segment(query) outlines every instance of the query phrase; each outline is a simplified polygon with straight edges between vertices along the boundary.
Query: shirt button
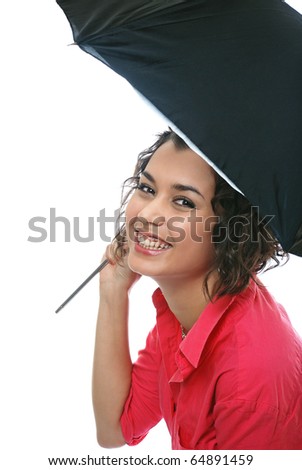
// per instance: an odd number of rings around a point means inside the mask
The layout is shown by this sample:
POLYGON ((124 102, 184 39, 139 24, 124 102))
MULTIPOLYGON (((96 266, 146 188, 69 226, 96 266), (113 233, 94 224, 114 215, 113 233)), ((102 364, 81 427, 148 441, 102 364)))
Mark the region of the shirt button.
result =
POLYGON ((176 403, 174 403, 173 408, 174 414, 176 411, 177 407, 176 403))

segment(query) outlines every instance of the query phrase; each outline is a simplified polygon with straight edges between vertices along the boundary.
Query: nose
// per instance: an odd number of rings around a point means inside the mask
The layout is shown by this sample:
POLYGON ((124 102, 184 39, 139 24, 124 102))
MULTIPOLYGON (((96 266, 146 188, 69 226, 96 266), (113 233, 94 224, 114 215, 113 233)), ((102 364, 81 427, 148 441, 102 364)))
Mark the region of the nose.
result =
POLYGON ((162 201, 159 199, 152 199, 154 200, 148 202, 140 211, 138 214, 138 218, 142 221, 144 221, 148 224, 151 224, 157 226, 161 226, 165 223, 166 219, 164 213, 162 201))

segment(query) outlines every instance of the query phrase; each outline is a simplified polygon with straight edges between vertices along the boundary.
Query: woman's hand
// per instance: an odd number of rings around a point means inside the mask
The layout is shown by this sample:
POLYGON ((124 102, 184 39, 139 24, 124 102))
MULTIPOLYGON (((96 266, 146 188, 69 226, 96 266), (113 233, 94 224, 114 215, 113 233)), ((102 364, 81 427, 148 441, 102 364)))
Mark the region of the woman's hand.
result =
POLYGON ((102 260, 108 259, 109 263, 100 273, 100 292, 103 296, 109 290, 113 289, 114 291, 122 289, 128 292, 134 284, 138 281, 141 276, 130 269, 128 265, 128 255, 126 254, 121 258, 117 259, 114 254, 115 250, 115 242, 111 243, 113 244, 107 246, 105 253, 102 260))

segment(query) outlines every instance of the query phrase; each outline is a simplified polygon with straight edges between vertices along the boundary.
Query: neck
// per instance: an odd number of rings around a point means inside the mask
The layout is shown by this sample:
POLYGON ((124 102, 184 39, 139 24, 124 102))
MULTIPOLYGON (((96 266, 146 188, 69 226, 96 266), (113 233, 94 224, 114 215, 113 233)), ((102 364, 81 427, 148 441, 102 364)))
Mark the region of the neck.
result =
MULTIPOLYGON (((206 295, 203 288, 203 279, 198 278, 194 280, 190 279, 185 281, 183 279, 170 281, 163 280, 157 281, 158 284, 161 289, 170 309, 178 320, 186 332, 190 330, 211 300, 206 295)), ((209 292, 212 292, 214 284, 213 276, 209 281, 209 292)))

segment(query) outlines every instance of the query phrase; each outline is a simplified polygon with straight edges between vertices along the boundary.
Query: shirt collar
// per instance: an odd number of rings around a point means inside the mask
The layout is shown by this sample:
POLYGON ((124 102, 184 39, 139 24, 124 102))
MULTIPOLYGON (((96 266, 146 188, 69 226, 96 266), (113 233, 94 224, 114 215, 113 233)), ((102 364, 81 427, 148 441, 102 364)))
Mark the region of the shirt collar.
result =
MULTIPOLYGON (((178 349, 176 352, 176 362, 183 365, 182 377, 189 375, 199 364, 203 350, 209 337, 221 319, 236 299, 250 297, 251 295, 251 290, 255 290, 255 283, 252 281, 247 289, 238 295, 226 295, 222 297, 213 299, 206 307, 183 341, 180 341, 178 349)), ((169 307, 159 287, 153 294, 153 302, 157 311, 158 331, 163 340, 166 338, 170 342, 172 336, 180 335, 180 327, 178 321, 169 307)))
POLYGON ((204 348, 209 337, 220 320, 234 301, 235 296, 227 295, 216 299, 208 304, 185 338, 180 345, 180 350, 195 369, 198 365, 204 348))

